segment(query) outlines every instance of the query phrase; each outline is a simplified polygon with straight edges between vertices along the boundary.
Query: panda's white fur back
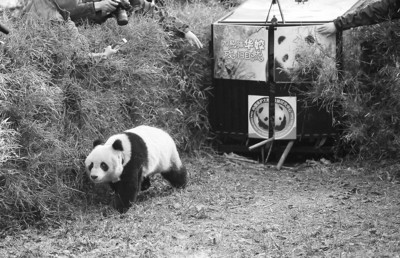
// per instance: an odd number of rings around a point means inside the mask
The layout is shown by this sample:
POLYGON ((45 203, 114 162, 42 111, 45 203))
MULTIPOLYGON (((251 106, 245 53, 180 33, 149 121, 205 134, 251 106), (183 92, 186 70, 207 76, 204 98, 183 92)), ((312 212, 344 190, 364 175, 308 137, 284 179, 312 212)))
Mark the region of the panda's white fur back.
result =
MULTIPOLYGON (((125 132, 137 134, 143 140, 147 148, 147 165, 142 169, 143 176, 148 176, 158 172, 167 171, 173 166, 179 169, 182 165, 175 143, 169 134, 158 128, 142 125, 137 127, 127 130, 125 132)), ((120 139, 122 143, 124 160, 123 167, 131 160, 131 149, 132 147, 126 134, 118 134, 110 137, 105 144, 112 144, 116 139, 120 139)))
POLYGON ((159 171, 167 171, 173 166, 180 168, 182 165, 175 143, 169 134, 162 130, 157 128, 146 126, 139 126, 134 128, 126 131, 129 132, 134 133, 139 136, 143 139, 147 147, 148 153, 148 161, 147 168, 143 168, 143 175, 146 176, 150 175, 159 171))

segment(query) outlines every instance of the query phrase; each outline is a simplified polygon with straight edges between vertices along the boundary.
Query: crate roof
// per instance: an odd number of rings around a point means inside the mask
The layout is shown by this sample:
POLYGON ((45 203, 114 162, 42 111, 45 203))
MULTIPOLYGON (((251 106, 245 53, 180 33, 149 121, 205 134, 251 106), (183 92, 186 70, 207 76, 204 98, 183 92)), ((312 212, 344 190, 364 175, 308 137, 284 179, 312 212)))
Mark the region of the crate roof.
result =
POLYGON ((280 5, 283 16, 285 20, 285 23, 296 23, 300 24, 305 23, 324 23, 329 22, 341 15, 345 14, 348 11, 366 0, 309 0, 302 2, 298 2, 295 0, 279 0, 279 5, 274 3, 271 7, 272 0, 247 0, 228 15, 219 20, 219 22, 234 23, 265 23, 269 10, 271 9, 268 21, 275 15, 279 22, 282 22, 282 18, 280 13, 279 6, 280 5))

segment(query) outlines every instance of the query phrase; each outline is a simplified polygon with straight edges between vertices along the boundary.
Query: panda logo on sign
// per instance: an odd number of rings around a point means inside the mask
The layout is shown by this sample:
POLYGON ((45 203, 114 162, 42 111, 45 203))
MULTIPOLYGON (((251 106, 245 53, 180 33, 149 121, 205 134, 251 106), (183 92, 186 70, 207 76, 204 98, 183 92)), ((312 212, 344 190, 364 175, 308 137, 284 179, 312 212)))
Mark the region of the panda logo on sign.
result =
MULTIPOLYGON (((253 102, 250 108, 249 119, 249 125, 259 137, 265 138, 269 138, 270 121, 269 106, 269 97, 263 97, 253 102)), ((295 112, 292 106, 284 99, 280 98, 276 98, 275 103, 274 134, 277 139, 284 137, 289 133, 290 133, 295 125, 295 112)))
MULTIPOLYGON (((256 109, 256 115, 258 119, 258 126, 264 130, 268 130, 269 128, 269 108, 262 105, 256 109)), ((286 121, 287 121, 283 108, 277 104, 275 104, 275 129, 276 131, 280 131, 284 129, 286 125, 286 121)))

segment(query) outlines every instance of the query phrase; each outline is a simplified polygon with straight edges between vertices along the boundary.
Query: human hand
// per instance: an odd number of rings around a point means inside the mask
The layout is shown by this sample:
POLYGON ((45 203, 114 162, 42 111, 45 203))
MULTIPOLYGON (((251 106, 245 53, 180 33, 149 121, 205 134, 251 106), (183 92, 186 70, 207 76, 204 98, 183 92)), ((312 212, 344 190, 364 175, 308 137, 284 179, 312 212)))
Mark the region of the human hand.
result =
POLYGON ((120 0, 101 0, 103 1, 95 2, 94 3, 95 9, 96 11, 100 11, 105 14, 108 14, 114 11, 115 11, 118 6, 120 2, 120 0))
POLYGON ((189 31, 185 33, 185 37, 193 47, 194 43, 198 48, 202 48, 203 46, 203 45, 200 41, 195 34, 190 31, 189 31))
POLYGON ((335 34, 337 30, 333 22, 331 22, 320 26, 317 28, 317 32, 321 34, 329 37, 335 34))
POLYGON ((107 58, 112 55, 118 52, 118 49, 114 49, 110 46, 107 46, 104 51, 103 54, 104 57, 107 58))

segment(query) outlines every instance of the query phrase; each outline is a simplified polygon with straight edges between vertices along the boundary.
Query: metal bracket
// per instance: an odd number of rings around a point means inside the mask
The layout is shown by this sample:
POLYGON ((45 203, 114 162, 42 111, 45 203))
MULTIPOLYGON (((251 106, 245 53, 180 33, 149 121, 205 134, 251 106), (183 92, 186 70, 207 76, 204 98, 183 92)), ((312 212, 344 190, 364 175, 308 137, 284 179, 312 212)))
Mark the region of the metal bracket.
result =
MULTIPOLYGON (((283 14, 279 0, 272 0, 267 16, 266 21, 267 23, 269 20, 269 18, 272 7, 274 4, 278 4, 279 9, 282 20, 283 25, 285 22, 284 16, 283 14)), ((275 23, 276 25, 277 21, 277 20, 275 16, 273 16, 272 20, 271 18, 271 23, 275 23)))

